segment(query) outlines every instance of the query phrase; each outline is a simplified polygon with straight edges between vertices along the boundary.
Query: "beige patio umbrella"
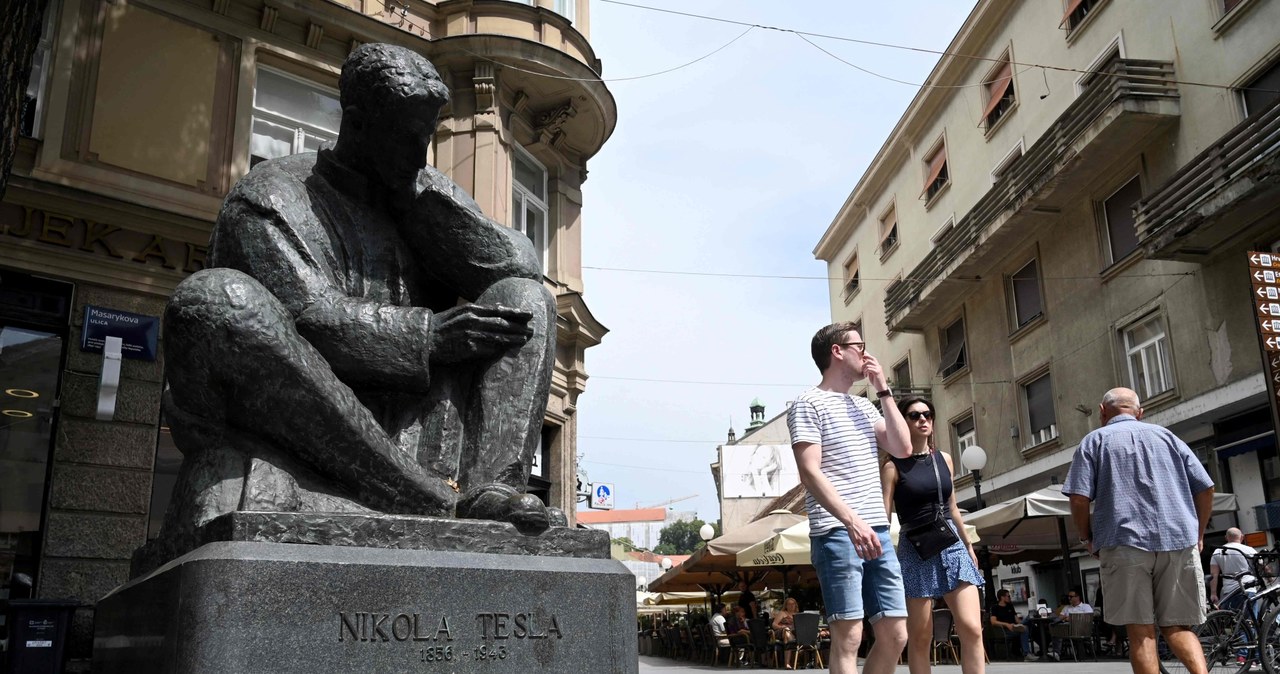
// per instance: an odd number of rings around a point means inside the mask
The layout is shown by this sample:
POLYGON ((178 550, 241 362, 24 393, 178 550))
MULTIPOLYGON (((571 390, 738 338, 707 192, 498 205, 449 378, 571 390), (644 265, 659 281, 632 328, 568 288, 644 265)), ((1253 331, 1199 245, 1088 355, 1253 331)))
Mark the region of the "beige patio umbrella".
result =
MULTIPOLYGON (((737 564, 742 567, 759 566, 785 566, 810 564, 810 533, 808 520, 804 520, 783 531, 740 551, 737 555, 737 564)), ((897 545, 900 526, 895 512, 891 517, 890 534, 893 544, 897 545)), ((966 522, 965 529, 971 542, 975 543, 979 541, 978 531, 966 522)))

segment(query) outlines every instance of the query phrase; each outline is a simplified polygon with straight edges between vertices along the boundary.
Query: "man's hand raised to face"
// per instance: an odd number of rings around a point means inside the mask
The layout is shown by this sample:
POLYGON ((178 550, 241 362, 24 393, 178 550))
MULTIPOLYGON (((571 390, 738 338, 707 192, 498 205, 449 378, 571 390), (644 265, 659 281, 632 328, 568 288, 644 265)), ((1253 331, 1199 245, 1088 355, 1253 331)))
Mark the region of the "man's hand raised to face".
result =
POLYGON ((511 348, 520 346, 527 342, 532 335, 532 329, 528 322, 533 318, 530 312, 497 305, 467 304, 436 313, 431 317, 430 356, 432 362, 449 363, 492 358, 511 348))

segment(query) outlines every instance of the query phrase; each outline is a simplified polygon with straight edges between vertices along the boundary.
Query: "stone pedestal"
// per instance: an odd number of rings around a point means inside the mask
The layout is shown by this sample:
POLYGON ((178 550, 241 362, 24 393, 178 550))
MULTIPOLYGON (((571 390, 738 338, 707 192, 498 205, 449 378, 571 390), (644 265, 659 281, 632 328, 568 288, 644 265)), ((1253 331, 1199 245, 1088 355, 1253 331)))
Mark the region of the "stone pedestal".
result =
MULTIPOLYGON (((228 540, 208 542, 112 591, 97 606, 94 652, 95 673, 165 672, 256 672, 317 674, 321 672, 638 672, 633 577, 619 562, 582 552, 572 541, 592 540, 603 532, 560 530, 547 537, 524 537, 525 555, 457 550, 488 548, 484 534, 496 523, 410 518, 329 518, 326 538, 346 541, 340 545, 302 544, 327 529, 297 528, 297 516, 237 513, 219 529, 228 540), (442 547, 447 549, 389 549, 394 540, 404 548, 442 547), (414 537, 414 531, 453 534, 414 537)), ((505 531, 507 540, 522 540, 505 531)))

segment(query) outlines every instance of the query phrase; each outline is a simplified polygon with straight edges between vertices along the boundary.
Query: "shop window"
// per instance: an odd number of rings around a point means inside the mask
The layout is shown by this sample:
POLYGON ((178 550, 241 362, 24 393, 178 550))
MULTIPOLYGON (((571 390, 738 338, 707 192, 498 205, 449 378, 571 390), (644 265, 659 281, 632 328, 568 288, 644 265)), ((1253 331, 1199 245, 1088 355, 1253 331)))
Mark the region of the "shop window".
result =
POLYGON ((1047 372, 1021 384, 1022 400, 1026 416, 1026 425, 1029 432, 1023 448, 1030 448, 1047 442, 1057 437, 1056 415, 1053 403, 1051 375, 1047 372))
POLYGON ((1138 240, 1133 210, 1142 196, 1140 179, 1136 176, 1104 201, 1101 208, 1106 236, 1108 263, 1114 263, 1123 259, 1138 248, 1138 240))
POLYGON ((324 144, 335 142, 339 131, 342 111, 337 92, 267 67, 258 67, 257 83, 254 93, 252 128, 250 144, 250 166, 265 160, 303 152, 316 151, 324 144))
POLYGON ((964 323, 963 316, 949 324, 943 331, 941 337, 941 353, 939 369, 939 373, 944 379, 967 367, 967 359, 964 323))
POLYGON ((547 203, 547 170, 522 148, 515 147, 512 156, 513 177, 512 186, 512 227, 525 234, 532 241, 545 271, 549 214, 547 203))
POLYGON ((1001 119, 1013 108, 1017 101, 1013 79, 1013 74, 1009 55, 1006 51, 997 67, 989 75, 984 86, 987 97, 987 102, 982 116, 985 130, 990 132, 1001 119))
POLYGON ((176 484, 177 476, 183 460, 183 455, 176 447, 168 426, 162 416, 157 440, 153 474, 148 526, 148 539, 155 539, 160 533, 164 518, 176 484))
POLYGON ((1008 290, 1013 310, 1013 317, 1016 328, 1020 328, 1026 325, 1043 314, 1043 307, 1037 261, 1034 258, 1010 277, 1008 290))
POLYGON ((1280 60, 1277 60, 1267 69, 1252 79, 1240 89, 1240 93, 1244 110, 1246 116, 1252 116, 1272 107, 1280 97, 1280 60))
POLYGON ((1159 314, 1152 314, 1122 330, 1126 359, 1126 366, 1129 385, 1138 395, 1140 400, 1146 400, 1173 388, 1173 380, 1168 338, 1165 330, 1163 316, 1159 314))
POLYGON ((936 148, 927 155, 924 161, 926 172, 926 177, 921 197, 929 203, 949 183, 949 175, 947 163, 947 155, 945 143, 939 142, 936 148))
POLYGON ((0 445, 0 600, 32 597, 37 583, 46 517, 47 477, 55 430, 55 411, 64 350, 71 285, 4 271, 0 273, 0 445))

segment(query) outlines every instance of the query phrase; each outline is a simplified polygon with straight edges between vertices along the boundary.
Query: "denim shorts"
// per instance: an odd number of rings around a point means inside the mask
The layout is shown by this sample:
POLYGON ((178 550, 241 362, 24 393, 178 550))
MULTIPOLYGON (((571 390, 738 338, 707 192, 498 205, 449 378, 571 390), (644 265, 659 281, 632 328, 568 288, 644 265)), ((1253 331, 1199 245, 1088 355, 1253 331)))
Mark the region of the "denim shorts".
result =
POLYGON ((873 560, 864 560, 858 556, 846 529, 836 528, 811 538, 811 560, 819 578, 828 622, 867 618, 873 624, 883 617, 906 617, 907 613, 900 566, 889 536, 889 526, 873 527, 880 540, 883 555, 873 560))

